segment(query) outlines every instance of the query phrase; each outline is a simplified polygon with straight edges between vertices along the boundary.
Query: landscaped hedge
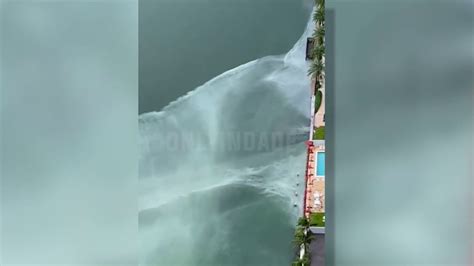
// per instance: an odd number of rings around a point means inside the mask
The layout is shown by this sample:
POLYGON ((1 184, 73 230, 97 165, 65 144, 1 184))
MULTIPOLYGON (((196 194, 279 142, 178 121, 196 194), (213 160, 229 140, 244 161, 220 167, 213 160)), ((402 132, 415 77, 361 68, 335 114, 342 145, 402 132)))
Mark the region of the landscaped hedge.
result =
POLYGON ((325 227, 325 213, 312 213, 310 216, 310 226, 325 227))
POLYGON ((321 105, 322 99, 322 93, 319 89, 316 93, 315 100, 315 113, 317 113, 321 105))

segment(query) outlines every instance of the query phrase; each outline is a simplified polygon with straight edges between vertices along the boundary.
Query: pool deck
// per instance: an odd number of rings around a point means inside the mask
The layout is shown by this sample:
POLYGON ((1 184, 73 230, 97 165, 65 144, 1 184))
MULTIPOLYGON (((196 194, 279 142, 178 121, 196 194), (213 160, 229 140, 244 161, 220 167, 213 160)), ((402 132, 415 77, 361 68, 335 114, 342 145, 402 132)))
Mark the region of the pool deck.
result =
POLYGON ((306 183, 305 211, 305 215, 308 217, 310 213, 319 212, 325 212, 325 176, 316 176, 317 156, 317 152, 325 152, 325 145, 319 141, 316 145, 313 141, 308 147, 308 155, 306 183))

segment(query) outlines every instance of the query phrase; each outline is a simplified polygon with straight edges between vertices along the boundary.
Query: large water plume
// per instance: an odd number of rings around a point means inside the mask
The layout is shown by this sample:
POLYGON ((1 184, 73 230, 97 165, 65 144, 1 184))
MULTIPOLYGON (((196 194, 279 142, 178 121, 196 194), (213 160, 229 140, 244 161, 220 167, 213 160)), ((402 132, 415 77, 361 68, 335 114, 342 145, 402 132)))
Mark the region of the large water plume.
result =
POLYGON ((148 265, 241 265, 264 263, 268 265, 287 265, 293 256, 291 239, 294 223, 301 210, 301 199, 305 157, 304 141, 308 134, 310 94, 305 57, 306 38, 312 32, 312 23, 308 22, 306 30, 291 50, 285 55, 260 58, 223 73, 165 107, 162 111, 143 114, 139 117, 140 137, 140 176, 139 219, 142 256, 141 263, 148 265))

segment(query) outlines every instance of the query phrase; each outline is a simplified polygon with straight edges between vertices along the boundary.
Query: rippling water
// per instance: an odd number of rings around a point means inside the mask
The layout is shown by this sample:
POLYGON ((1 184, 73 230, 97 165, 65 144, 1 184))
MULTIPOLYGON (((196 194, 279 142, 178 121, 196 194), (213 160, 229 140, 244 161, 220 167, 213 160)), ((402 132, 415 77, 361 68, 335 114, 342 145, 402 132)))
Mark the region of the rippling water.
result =
POLYGON ((312 33, 312 22, 308 23, 303 35, 286 55, 264 57, 239 66, 216 77, 165 107, 162 111, 142 114, 139 119, 140 139, 140 182, 139 213, 142 265, 288 265, 293 257, 292 238, 295 222, 300 212, 305 158, 304 141, 308 134, 310 93, 305 58, 306 37, 312 33), (255 143, 231 145, 235 139, 226 137, 228 132, 232 136, 253 136, 257 139, 255 143), (280 141, 274 146, 259 146, 258 139, 276 136, 283 136, 284 141, 280 141), (169 145, 174 140, 183 145, 169 145))

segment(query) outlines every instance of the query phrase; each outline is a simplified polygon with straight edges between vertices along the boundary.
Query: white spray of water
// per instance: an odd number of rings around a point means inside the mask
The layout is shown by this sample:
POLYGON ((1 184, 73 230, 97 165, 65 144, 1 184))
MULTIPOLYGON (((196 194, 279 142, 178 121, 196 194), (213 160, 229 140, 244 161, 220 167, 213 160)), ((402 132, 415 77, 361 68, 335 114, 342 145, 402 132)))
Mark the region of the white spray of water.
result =
MULTIPOLYGON (((305 158, 304 145, 293 145, 265 152, 256 152, 243 155, 238 152, 219 151, 218 146, 224 141, 219 134, 224 131, 287 132, 308 131, 309 107, 309 80, 307 76, 308 65, 305 61, 306 37, 310 35, 314 26, 310 21, 301 37, 289 52, 283 56, 270 56, 255 60, 228 71, 218 76, 166 106, 162 111, 143 114, 139 116, 140 180, 139 210, 141 214, 153 212, 198 193, 205 193, 231 186, 240 185, 257 188, 264 195, 280 198, 282 209, 291 213, 292 219, 296 219, 301 209, 292 206, 301 202, 305 158), (190 140, 184 149, 170 145, 176 136, 186 136, 180 139, 190 140)), ((173 226, 146 216, 140 218, 152 226, 141 230, 144 256, 148 257, 162 248, 163 243, 157 243, 156 237, 167 233, 162 229, 173 226)), ((168 217, 180 231, 180 238, 193 239, 193 233, 191 225, 179 219, 174 220, 168 217)), ((190 256, 192 252, 182 247, 184 253, 190 256)), ((237 211, 247 205, 243 205, 230 211, 237 211)), ((226 237, 223 232, 219 242, 226 237)), ((183 264, 191 261, 183 259, 183 264)))

